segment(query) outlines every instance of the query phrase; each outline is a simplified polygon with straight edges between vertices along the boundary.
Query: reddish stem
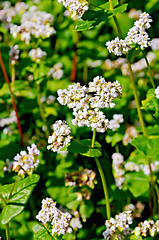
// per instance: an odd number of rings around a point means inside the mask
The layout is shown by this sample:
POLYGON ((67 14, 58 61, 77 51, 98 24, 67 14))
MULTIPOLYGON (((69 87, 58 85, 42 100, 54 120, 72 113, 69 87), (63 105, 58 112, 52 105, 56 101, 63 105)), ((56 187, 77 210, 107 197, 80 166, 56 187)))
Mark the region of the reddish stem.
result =
POLYGON ((77 41, 74 46, 74 53, 72 67, 71 74, 70 78, 71 82, 75 82, 77 67, 77 41))
POLYGON ((5 68, 2 57, 1 52, 0 50, 0 63, 1 67, 5 80, 8 85, 10 91, 12 103, 13 108, 16 114, 17 121, 17 125, 18 129, 21 142, 22 149, 24 147, 23 136, 22 130, 21 127, 19 118, 17 109, 15 100, 14 95, 12 89, 10 85, 10 82, 5 68))

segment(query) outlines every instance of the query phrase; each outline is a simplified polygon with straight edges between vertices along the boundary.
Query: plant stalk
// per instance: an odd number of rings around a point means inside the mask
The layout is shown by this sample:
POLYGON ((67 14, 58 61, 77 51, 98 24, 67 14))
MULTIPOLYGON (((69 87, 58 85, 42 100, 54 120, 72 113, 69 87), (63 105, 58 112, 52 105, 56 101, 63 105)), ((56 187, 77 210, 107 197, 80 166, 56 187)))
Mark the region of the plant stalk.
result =
MULTIPOLYGON (((6 238, 6 240, 10 240, 9 226, 9 224, 8 222, 5 226, 6 238)), ((6 201, 0 193, 0 200, 1 198, 3 209, 6 205, 8 203, 6 201)))
MULTIPOLYGON (((126 54, 127 61, 130 74, 130 82, 131 80, 134 95, 137 109, 138 115, 142 130, 143 134, 143 135, 146 139, 148 137, 145 126, 142 113, 140 106, 139 100, 135 83, 135 81, 132 69, 131 64, 128 58, 128 55, 126 54)), ((150 174, 150 202, 149 207, 150 205, 150 210, 151 216, 153 212, 152 207, 152 202, 155 197, 154 195, 154 191, 152 193, 151 188, 151 186, 154 190, 154 188, 153 174, 151 164, 151 160, 149 157, 148 159, 150 174)), ((123 35, 118 21, 116 16, 113 16, 114 21, 116 25, 118 32, 121 38, 123 38, 123 35)), ((112 0, 109 0, 111 10, 113 11, 113 9, 112 0)), ((149 64, 148 62, 148 66, 149 68, 149 64)))
POLYGON ((15 67, 12 63, 11 65, 11 76, 12 88, 12 92, 14 90, 15 78, 15 67))
MULTIPOLYGON (((107 219, 110 219, 111 215, 110 210, 110 205, 108 192, 107 185, 104 173, 100 162, 98 158, 96 157, 94 158, 99 172, 101 179, 103 187, 105 197, 106 205, 106 209, 107 219)), ((96 129, 94 129, 93 134, 92 140, 92 144, 91 147, 94 148, 95 140, 96 133, 96 129)))
POLYGON ((21 147, 23 148, 24 146, 23 135, 21 126, 19 117, 16 104, 14 96, 12 89, 10 85, 10 82, 5 68, 1 53, 1 50, 0 53, 0 63, 3 74, 6 82, 9 88, 10 93, 11 97, 12 103, 13 108, 16 114, 17 122, 17 126, 21 142, 21 147))
POLYGON ((155 89, 155 85, 152 74, 149 62, 146 55, 145 51, 142 51, 144 57, 147 65, 147 67, 149 74, 151 83, 153 88, 155 89))

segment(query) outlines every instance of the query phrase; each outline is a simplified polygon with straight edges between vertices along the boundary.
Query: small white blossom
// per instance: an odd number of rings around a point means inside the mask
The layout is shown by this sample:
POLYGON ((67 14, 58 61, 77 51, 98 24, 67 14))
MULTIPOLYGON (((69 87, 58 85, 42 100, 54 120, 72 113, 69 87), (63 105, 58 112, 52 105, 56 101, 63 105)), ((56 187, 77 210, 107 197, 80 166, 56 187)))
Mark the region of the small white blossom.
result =
POLYGON ((38 155, 39 157, 40 153, 35 144, 32 144, 31 147, 27 146, 28 154, 26 151, 22 151, 14 157, 14 160, 12 169, 17 172, 21 175, 25 174, 25 171, 28 174, 32 174, 33 171, 36 170, 37 167, 39 163, 38 155))
POLYGON ((105 224, 106 228, 106 229, 103 233, 104 239, 109 240, 115 238, 113 239, 117 239, 124 240, 126 236, 127 236, 131 235, 132 231, 130 229, 129 225, 132 224, 132 218, 131 211, 127 211, 120 213, 121 214, 115 216, 115 218, 110 218, 110 220, 106 220, 105 224))
POLYGON ((62 2, 65 7, 69 9, 68 10, 71 12, 71 16, 73 17, 78 16, 76 17, 81 18, 85 11, 88 10, 88 2, 85 0, 58 0, 59 4, 60 3, 62 2))
POLYGON ((139 18, 140 19, 135 22, 133 27, 130 29, 125 39, 120 39, 117 37, 113 40, 106 43, 107 48, 110 53, 113 52, 115 55, 120 56, 129 52, 129 50, 131 50, 133 46, 133 44, 138 44, 138 46, 142 49, 152 45, 152 41, 150 41, 150 39, 146 31, 145 30, 151 27, 150 23, 152 22, 150 15, 144 12, 145 13, 140 14, 139 18))
POLYGON ((41 59, 45 58, 46 54, 47 53, 43 51, 39 48, 35 49, 32 49, 29 53, 29 55, 33 61, 37 61, 35 62, 39 63, 41 59))
POLYGON ((156 99, 157 98, 159 98, 159 85, 155 90, 156 99))
POLYGON ((70 128, 68 126, 65 121, 57 120, 53 125, 53 132, 52 136, 49 136, 48 141, 49 144, 51 144, 47 146, 47 149, 50 150, 50 148, 53 152, 57 152, 71 141, 72 137, 70 136, 71 132, 70 128))
POLYGON ((52 236, 57 235, 65 234, 67 232, 72 232, 72 230, 69 226, 70 218, 71 220, 71 215, 68 213, 67 212, 65 213, 56 208, 56 204, 51 198, 47 198, 42 200, 42 209, 41 209, 36 217, 39 221, 45 224, 47 223, 51 224, 51 232, 52 236))
POLYGON ((125 174, 124 167, 124 157, 119 153, 113 153, 112 157, 113 161, 112 165, 113 169, 113 173, 115 180, 116 186, 120 189, 121 189, 123 185, 125 180, 124 175, 125 174))
POLYGON ((53 78, 57 79, 61 79, 63 75, 63 70, 62 69, 63 65, 60 63, 58 63, 54 65, 50 70, 47 75, 50 76, 51 74, 53 78))
POLYGON ((121 114, 115 114, 114 113, 113 118, 114 119, 110 120, 108 128, 112 130, 113 131, 114 131, 119 128, 120 128, 120 123, 124 122, 123 115, 121 114))
POLYGON ((16 123, 17 121, 16 115, 15 111, 12 111, 9 117, 10 118, 4 118, 0 119, 0 127, 4 127, 5 125, 9 125, 14 122, 16 123))
POLYGON ((12 47, 11 48, 9 52, 9 55, 12 66, 13 65, 16 63, 19 58, 19 52, 20 52, 18 48, 18 45, 16 45, 12 47))

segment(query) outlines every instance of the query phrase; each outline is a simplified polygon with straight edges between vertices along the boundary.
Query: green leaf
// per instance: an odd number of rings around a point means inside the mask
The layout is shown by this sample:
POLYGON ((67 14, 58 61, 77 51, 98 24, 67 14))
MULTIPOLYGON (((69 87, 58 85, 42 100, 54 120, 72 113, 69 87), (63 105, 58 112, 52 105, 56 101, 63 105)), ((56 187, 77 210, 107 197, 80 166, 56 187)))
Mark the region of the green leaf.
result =
POLYGON ((141 240, 144 239, 140 236, 136 236, 134 235, 130 237, 130 240, 141 240))
POLYGON ((106 135, 106 139, 105 137, 107 143, 112 143, 110 144, 114 147, 116 143, 120 142, 123 138, 123 134, 118 132, 116 133, 111 132, 110 134, 106 135))
MULTIPOLYGON (((105 1, 106 0, 97 0, 99 1, 95 0, 90 0, 89 6, 90 4, 89 8, 98 11, 96 10, 101 10, 102 7, 104 10, 110 10, 111 6, 110 8, 110 3, 105 1)), ((113 8, 119 4, 119 1, 117 0, 112 0, 112 4, 113 8)))
POLYGON ((105 10, 96 11, 90 10, 87 11, 83 14, 82 19, 81 19, 78 21, 76 27, 75 25, 75 30, 80 31, 82 31, 90 29, 97 25, 103 21, 106 21, 108 19, 109 15, 105 10))
MULTIPOLYGON (((33 226, 34 237, 34 240, 47 240, 45 239, 49 240, 53 240, 55 239, 50 233, 42 224, 39 223, 33 226)), ((61 239, 60 237, 59 239, 61 239)))
POLYGON ((100 150, 96 149, 90 149, 85 153, 80 154, 88 157, 98 157, 102 156, 102 154, 100 150))
MULTIPOLYGON (((40 178, 39 175, 36 175, 34 174, 16 183, 16 184, 11 197, 5 207, 3 208, 2 213, 2 223, 4 224, 8 223, 11 219, 21 213, 25 207, 26 204, 34 188, 38 182, 40 178)), ((13 186, 13 184, 8 184, 0 187, 0 191, 3 197, 6 199, 8 198, 10 193, 13 186)))
POLYGON ((136 56, 137 57, 138 56, 140 52, 142 52, 141 48, 135 46, 135 47, 130 50, 128 54, 128 58, 131 64, 132 62, 133 64, 133 62, 136 56))
POLYGON ((158 155, 159 154, 157 150, 156 152, 156 149, 159 149, 159 139, 150 139, 146 138, 142 135, 140 135, 132 141, 131 144, 137 148, 137 149, 143 153, 148 157, 154 157, 158 155))
POLYGON ((92 28, 93 28, 93 24, 97 21, 93 20, 91 21, 87 20, 85 21, 81 19, 77 22, 77 25, 75 26, 75 30, 80 31, 88 30, 92 28))
POLYGON ((126 11, 128 4, 123 4, 120 6, 115 8, 111 11, 109 11, 109 14, 112 13, 109 17, 109 18, 117 14, 118 13, 122 13, 126 11))
POLYGON ((91 200, 89 200, 84 202, 83 201, 82 205, 80 205, 79 211, 81 215, 82 218, 85 219, 89 218, 93 212, 94 210, 94 206, 91 200))
POLYGON ((150 112, 155 118, 159 118, 159 99, 157 99, 155 93, 154 94, 154 89, 149 89, 146 96, 146 99, 142 101, 142 109, 146 109, 145 110, 150 112))
POLYGON ((142 195, 148 191, 149 187, 149 177, 144 174, 145 173, 139 172, 133 172, 131 173, 126 173, 125 176, 125 180, 128 190, 132 193, 134 197, 138 197, 142 195))
POLYGON ((74 141, 73 140, 67 148, 68 151, 74 153, 78 153, 85 156, 92 157, 99 157, 103 154, 100 152, 101 144, 96 141, 95 140, 94 148, 91 147, 91 145, 92 141, 89 139, 85 139, 81 140, 77 141, 79 142, 74 141), (99 149, 96 149, 97 148, 99 149))

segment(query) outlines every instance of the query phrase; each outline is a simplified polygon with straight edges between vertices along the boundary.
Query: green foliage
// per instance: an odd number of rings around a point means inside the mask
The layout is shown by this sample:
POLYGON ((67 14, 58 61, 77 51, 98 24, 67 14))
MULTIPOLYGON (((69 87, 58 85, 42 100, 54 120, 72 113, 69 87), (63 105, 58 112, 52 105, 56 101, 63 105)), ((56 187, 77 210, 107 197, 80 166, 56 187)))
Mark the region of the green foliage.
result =
POLYGON ((58 237, 54 238, 50 233, 43 225, 38 223, 39 224, 34 225, 33 227, 34 235, 34 239, 36 240, 40 239, 38 240, 47 240, 45 239, 50 240, 58 240, 59 238, 59 240, 62 238, 58 237))
POLYGON ((9 200, 7 200, 12 189, 14 184, 8 184, 0 187, 0 192, 4 199, 5 198, 7 201, 7 202, 2 211, 2 223, 4 224, 8 223, 11 219, 19 214, 23 211, 26 204, 33 190, 37 184, 39 180, 39 175, 32 175, 18 182, 17 183, 9 200))
POLYGON ((100 150, 98 149, 101 149, 101 145, 96 140, 95 142, 95 146, 94 144, 95 149, 94 150, 91 146, 91 140, 89 139, 85 139, 77 141, 73 141, 66 147, 60 150, 62 151, 67 149, 70 152, 74 153, 78 153, 85 156, 90 157, 100 157, 102 154, 100 150))
POLYGON ((153 157, 151 158, 158 156, 158 152, 155 150, 159 148, 159 139, 150 139, 143 137, 145 136, 139 135, 138 137, 133 140, 131 144, 134 146, 140 151, 145 154, 145 156, 149 157, 153 157))
POLYGON ((155 93, 154 94, 154 89, 149 89, 146 96, 146 99, 142 101, 142 108, 145 110, 150 112, 155 118, 159 118, 159 99, 157 99, 155 93))
POLYGON ((139 172, 135 172, 131 173, 126 173, 125 176, 126 185, 127 189, 131 192, 134 197, 136 198, 143 195, 143 194, 148 192, 149 188, 149 177, 144 174, 145 173, 139 172))
POLYGON ((94 1, 90 1, 90 6, 92 10, 88 10, 83 14, 82 19, 80 19, 77 23, 75 27, 75 30, 79 31, 83 31, 88 30, 99 24, 104 21, 104 22, 109 20, 107 19, 110 18, 118 14, 118 13, 122 13, 126 11, 127 7, 128 4, 122 4, 122 5, 117 7, 116 6, 118 5, 118 1, 112 1, 113 8, 114 7, 116 7, 112 11, 109 2, 104 3, 104 1, 97 1, 99 2, 92 0, 94 1))

